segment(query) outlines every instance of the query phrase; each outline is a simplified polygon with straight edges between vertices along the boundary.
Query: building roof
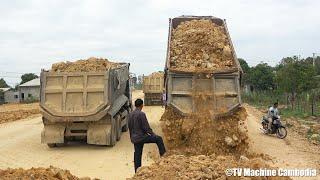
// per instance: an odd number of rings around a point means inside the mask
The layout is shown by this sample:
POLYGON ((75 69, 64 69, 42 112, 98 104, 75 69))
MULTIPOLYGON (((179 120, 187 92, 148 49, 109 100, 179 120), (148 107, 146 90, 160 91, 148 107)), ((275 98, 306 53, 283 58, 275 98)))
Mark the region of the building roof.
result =
POLYGON ((9 90, 11 89, 9 88, 0 88, 0 91, 1 89, 4 93, 5 92, 9 90))
POLYGON ((40 78, 35 78, 37 79, 34 79, 30 81, 24 83, 18 86, 21 87, 36 86, 40 86, 40 78))

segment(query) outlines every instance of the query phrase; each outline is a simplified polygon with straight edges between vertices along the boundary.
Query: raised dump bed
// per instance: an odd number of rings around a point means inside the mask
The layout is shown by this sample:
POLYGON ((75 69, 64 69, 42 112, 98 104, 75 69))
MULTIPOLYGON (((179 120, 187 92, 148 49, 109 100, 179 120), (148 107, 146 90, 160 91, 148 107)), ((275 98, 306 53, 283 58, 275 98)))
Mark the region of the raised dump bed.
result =
POLYGON ((240 79, 242 71, 236 56, 228 31, 225 20, 210 16, 181 16, 169 20, 169 31, 165 77, 165 86, 168 104, 176 109, 183 114, 191 114, 197 112, 197 108, 207 108, 212 112, 214 116, 229 113, 241 104, 240 89, 240 79))
POLYGON ((42 143, 46 143, 51 147, 56 145, 65 143, 67 139, 86 138, 88 144, 107 145, 113 146, 121 136, 121 131, 127 131, 127 117, 129 112, 131 112, 131 95, 129 85, 129 64, 125 63, 121 63, 103 71, 97 70, 99 72, 83 72, 75 70, 71 70, 71 72, 48 71, 42 70, 40 77, 41 79, 41 96, 40 105, 43 118, 44 127, 41 138, 42 143))
POLYGON ((143 79, 143 85, 144 99, 145 105, 161 105, 162 103, 162 96, 164 89, 164 73, 162 72, 157 72, 153 73, 148 76, 144 76, 143 79))

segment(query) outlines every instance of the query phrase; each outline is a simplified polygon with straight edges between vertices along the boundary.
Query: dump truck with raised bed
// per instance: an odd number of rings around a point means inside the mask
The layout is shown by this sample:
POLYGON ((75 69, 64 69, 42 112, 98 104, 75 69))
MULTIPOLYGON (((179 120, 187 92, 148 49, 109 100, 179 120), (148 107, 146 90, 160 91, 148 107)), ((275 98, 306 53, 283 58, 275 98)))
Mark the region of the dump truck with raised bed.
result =
POLYGON ((169 19, 169 28, 168 43, 165 73, 165 87, 167 95, 167 103, 179 112, 185 115, 200 112, 196 109, 205 107, 212 112, 213 117, 227 114, 231 112, 241 105, 240 88, 240 81, 242 70, 238 61, 236 55, 226 24, 225 20, 211 16, 181 16, 175 18, 169 19))
POLYGON ((129 64, 125 63, 116 63, 111 66, 107 67, 108 62, 103 59, 90 58, 89 60, 82 60, 78 61, 73 64, 69 62, 65 63, 60 63, 54 64, 52 70, 48 71, 42 70, 40 77, 41 85, 41 93, 40 104, 44 127, 41 137, 41 142, 48 144, 49 147, 52 147, 63 144, 68 140, 81 139, 86 139, 88 144, 103 145, 113 146, 121 136, 121 131, 128 131, 128 115, 131 111, 132 107, 131 102, 131 94, 129 82, 129 64), (79 67, 74 67, 75 63, 79 67))
POLYGON ((164 73, 162 72, 154 72, 148 76, 144 76, 143 79, 143 86, 144 100, 144 104, 147 105, 161 105, 162 103, 162 96, 164 89, 164 73))

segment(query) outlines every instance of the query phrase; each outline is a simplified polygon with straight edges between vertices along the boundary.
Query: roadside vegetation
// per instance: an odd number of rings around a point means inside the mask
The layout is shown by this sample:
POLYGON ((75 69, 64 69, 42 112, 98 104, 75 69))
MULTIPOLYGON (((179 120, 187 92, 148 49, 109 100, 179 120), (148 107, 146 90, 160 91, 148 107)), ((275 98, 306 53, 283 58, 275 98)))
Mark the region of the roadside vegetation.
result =
POLYGON ((305 137, 314 142, 320 143, 320 63, 320 57, 313 58, 309 57, 304 59, 299 59, 297 56, 283 58, 279 64, 274 67, 262 62, 254 67, 249 67, 246 61, 242 59, 239 60, 244 73, 242 80, 242 101, 256 107, 266 113, 268 108, 275 102, 279 102, 279 107, 282 120, 286 121, 288 127, 299 126, 294 129, 298 130, 302 130, 305 137))

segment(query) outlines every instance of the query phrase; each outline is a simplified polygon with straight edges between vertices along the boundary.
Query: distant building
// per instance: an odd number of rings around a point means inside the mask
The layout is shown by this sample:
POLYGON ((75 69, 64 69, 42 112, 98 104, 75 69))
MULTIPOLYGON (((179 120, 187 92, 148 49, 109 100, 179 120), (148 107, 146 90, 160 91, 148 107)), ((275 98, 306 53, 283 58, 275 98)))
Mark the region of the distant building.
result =
POLYGON ((6 103, 18 103, 19 101, 19 92, 13 89, 11 89, 9 90, 4 93, 4 98, 6 103))
POLYGON ((38 79, 34 79, 23 84, 19 85, 19 92, 20 102, 31 101, 39 101, 40 97, 40 78, 36 78, 38 79))
POLYGON ((19 92, 14 90, 15 89, 7 88, 0 88, 0 92, 1 90, 2 92, 0 96, 0 104, 7 103, 15 103, 19 102, 19 92))
POLYGON ((5 102, 4 97, 4 93, 8 90, 10 89, 8 88, 0 88, 0 104, 4 104, 5 102))

